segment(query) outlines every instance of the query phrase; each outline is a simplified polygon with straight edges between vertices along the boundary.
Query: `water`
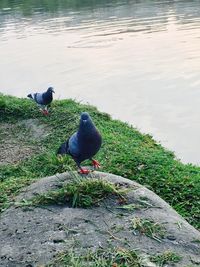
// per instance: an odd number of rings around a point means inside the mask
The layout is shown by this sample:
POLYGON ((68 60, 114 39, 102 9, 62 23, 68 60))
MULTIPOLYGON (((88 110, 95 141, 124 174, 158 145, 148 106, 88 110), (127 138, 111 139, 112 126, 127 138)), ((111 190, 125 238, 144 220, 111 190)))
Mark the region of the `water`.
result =
POLYGON ((59 0, 14 0, 0 1, 0 91, 4 93, 24 97, 30 91, 37 91, 44 90, 50 85, 55 87, 57 99, 72 98, 95 105, 101 110, 109 113, 114 117, 130 123, 138 128, 142 132, 151 134, 166 147, 173 151, 183 162, 200 163, 199 153, 200 149, 199 139, 200 133, 199 115, 200 111, 200 9, 199 0, 194 1, 168 0, 155 1, 123 0, 119 1, 59 0))

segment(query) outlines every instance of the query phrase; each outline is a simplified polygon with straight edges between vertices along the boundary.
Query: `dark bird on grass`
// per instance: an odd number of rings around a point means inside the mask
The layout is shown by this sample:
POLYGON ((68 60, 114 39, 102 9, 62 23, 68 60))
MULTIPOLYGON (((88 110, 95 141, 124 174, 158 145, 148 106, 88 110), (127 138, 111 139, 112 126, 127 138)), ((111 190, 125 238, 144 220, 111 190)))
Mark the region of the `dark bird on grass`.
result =
POLYGON ((102 138, 100 134, 94 124, 91 118, 87 112, 83 112, 81 115, 80 120, 78 131, 73 134, 67 141, 60 146, 58 150, 57 155, 61 155, 68 154, 73 158, 77 165, 80 170, 79 172, 82 174, 88 174, 89 170, 85 168, 81 167, 80 163, 88 159, 90 159, 92 162, 94 168, 98 168, 101 166, 100 165, 93 157, 99 150, 101 146, 102 142, 102 138))
POLYGON ((53 93, 55 93, 53 87, 49 87, 46 92, 42 93, 38 93, 28 94, 27 97, 28 97, 36 102, 40 108, 41 112, 45 115, 48 115, 49 113, 48 108, 49 108, 51 103, 53 100, 53 93))

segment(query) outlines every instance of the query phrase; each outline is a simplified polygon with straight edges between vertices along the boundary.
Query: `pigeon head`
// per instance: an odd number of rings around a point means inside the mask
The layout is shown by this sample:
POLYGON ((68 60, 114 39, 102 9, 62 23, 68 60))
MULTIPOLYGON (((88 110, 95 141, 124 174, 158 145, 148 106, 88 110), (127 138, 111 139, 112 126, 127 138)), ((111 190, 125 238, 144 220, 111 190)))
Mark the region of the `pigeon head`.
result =
POLYGON ((54 93, 55 93, 55 92, 53 88, 54 87, 49 87, 47 90, 47 92, 54 93))
POLYGON ((86 112, 82 112, 81 115, 81 120, 84 124, 85 123, 89 120, 91 120, 91 119, 88 113, 86 112))
POLYGON ((80 124, 85 125, 85 126, 88 125, 92 124, 93 125, 92 119, 91 119, 90 115, 86 112, 82 112, 81 115, 80 120, 80 124))
POLYGON ((86 128, 84 129, 88 128, 89 129, 94 127, 94 125, 90 116, 87 112, 83 112, 81 113, 80 122, 80 128, 83 128, 81 129, 86 128))

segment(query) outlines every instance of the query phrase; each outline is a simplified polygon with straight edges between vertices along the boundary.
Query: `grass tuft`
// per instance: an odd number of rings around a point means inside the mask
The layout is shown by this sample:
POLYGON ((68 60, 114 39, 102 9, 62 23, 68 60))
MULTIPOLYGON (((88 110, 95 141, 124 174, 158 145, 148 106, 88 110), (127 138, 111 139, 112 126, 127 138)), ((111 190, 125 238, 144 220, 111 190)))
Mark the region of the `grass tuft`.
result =
POLYGON ((107 250, 100 249, 95 252, 93 252, 89 251, 86 255, 78 255, 72 251, 62 253, 56 257, 55 261, 46 266, 47 267, 54 267, 58 266, 67 267, 67 266, 74 267, 129 267, 127 266, 134 267, 141 267, 143 266, 141 257, 133 250, 129 250, 122 248, 117 248, 115 249, 105 249, 107 250))
POLYGON ((179 262, 182 258, 182 257, 173 252, 169 251, 165 251, 164 253, 155 255, 150 257, 150 260, 155 263, 160 267, 162 267, 166 265, 167 264, 175 263, 179 262))
POLYGON ((134 234, 136 234, 136 231, 149 237, 156 240, 157 241, 161 242, 161 241, 165 236, 166 231, 164 227, 160 224, 151 220, 139 218, 140 217, 136 217, 131 220, 131 227, 134 231, 134 234))
POLYGON ((122 193, 119 188, 107 181, 100 179, 87 179, 79 179, 69 183, 63 185, 63 187, 53 191, 49 191, 48 193, 34 197, 34 198, 27 202, 28 203, 35 206, 42 205, 50 205, 55 204, 60 205, 67 204, 74 208, 78 207, 87 208, 95 205, 99 205, 100 201, 111 195, 121 196, 122 193))

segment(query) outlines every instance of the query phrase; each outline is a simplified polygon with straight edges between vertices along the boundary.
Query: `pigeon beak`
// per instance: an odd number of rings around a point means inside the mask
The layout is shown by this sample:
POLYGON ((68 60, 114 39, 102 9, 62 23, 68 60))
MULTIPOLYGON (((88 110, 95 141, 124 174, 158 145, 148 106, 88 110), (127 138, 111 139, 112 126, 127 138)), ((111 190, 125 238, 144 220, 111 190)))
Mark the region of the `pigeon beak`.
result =
POLYGON ((86 120, 82 120, 84 124, 88 121, 86 120))
POLYGON ((54 92, 56 91, 52 90, 53 93, 56 93, 54 92))

